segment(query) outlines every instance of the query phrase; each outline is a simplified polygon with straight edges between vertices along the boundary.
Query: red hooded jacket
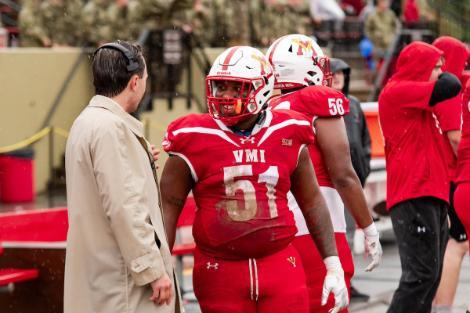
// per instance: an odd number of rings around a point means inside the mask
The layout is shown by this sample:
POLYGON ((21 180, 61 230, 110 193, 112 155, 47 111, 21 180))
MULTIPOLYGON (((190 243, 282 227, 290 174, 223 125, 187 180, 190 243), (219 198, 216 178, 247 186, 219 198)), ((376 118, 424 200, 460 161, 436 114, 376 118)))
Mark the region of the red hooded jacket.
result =
MULTIPOLYGON (((433 45, 442 51, 443 51, 445 60, 442 70, 454 74, 462 81, 462 77, 466 62, 470 54, 470 52, 465 44, 454 38, 447 36, 443 36, 435 40, 433 45)), ((439 122, 441 128, 444 134, 450 131, 461 130, 462 99, 462 93, 461 93, 455 97, 442 102, 442 105, 435 106, 433 110, 439 122)), ((444 136, 442 141, 443 147, 446 153, 450 181, 454 181, 455 177, 455 172, 457 164, 457 158, 446 136, 444 136)))
POLYGON ((387 178, 387 208, 390 209, 399 202, 420 197, 431 196, 448 202, 449 186, 447 179, 447 170, 444 151, 441 147, 442 133, 429 104, 435 81, 429 81, 432 72, 442 53, 439 49, 423 42, 414 42, 403 49, 398 58, 396 72, 387 83, 379 97, 379 116, 385 143, 385 147, 387 178))
POLYGON ((405 3, 404 17, 405 21, 405 22, 410 23, 418 22, 419 20, 419 11, 417 6, 414 0, 407 0, 405 3))
POLYGON ((470 78, 466 83, 466 85, 463 93, 462 110, 462 138, 458 150, 458 158, 456 174, 456 182, 459 183, 466 182, 470 182, 470 78))

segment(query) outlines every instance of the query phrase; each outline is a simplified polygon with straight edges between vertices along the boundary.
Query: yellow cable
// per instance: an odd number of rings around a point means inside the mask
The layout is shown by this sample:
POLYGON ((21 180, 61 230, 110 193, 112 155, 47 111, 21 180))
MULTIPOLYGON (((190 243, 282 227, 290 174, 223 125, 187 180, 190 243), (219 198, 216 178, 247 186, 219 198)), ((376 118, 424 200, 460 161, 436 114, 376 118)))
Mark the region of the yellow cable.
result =
POLYGON ((0 153, 6 153, 10 152, 27 147, 28 146, 35 143, 43 138, 48 135, 51 131, 51 127, 45 127, 37 133, 26 139, 14 144, 8 146, 2 147, 0 147, 0 153))
POLYGON ((62 136, 63 138, 67 138, 69 134, 70 133, 66 130, 59 127, 54 127, 53 129, 55 134, 62 136))

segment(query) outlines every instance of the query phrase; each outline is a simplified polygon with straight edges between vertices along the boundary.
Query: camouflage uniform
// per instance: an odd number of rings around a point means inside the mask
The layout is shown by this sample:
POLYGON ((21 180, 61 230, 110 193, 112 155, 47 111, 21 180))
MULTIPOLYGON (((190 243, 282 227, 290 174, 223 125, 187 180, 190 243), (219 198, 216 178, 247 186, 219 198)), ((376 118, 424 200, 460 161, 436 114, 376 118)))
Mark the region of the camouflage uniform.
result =
POLYGON ((226 16, 225 18, 228 24, 227 26, 227 30, 229 41, 229 46, 240 45, 249 45, 250 39, 249 15, 250 9, 248 0, 225 0, 225 12, 226 16))
POLYGON ((129 8, 129 0, 114 0, 107 10, 109 16, 111 27, 112 34, 111 37, 114 40, 136 41, 138 38, 140 29, 140 25, 132 22, 130 19, 129 8))
MULTIPOLYGON (((231 34, 229 30, 230 27, 228 18, 231 16, 231 12, 230 8, 225 9, 225 3, 230 0, 211 0, 212 5, 210 15, 211 13, 210 22, 210 27, 206 30, 209 35, 210 39, 211 46, 220 47, 226 47, 231 39, 231 34)), ((200 31, 204 32, 205 30, 203 29, 200 31)))
MULTIPOLYGON (((163 34, 162 30, 173 28, 179 28, 188 23, 187 16, 187 11, 193 7, 193 0, 134 0, 129 3, 129 9, 128 14, 129 20, 129 24, 139 26, 138 30, 148 29, 150 32, 150 37, 148 41, 146 49, 149 54, 147 58, 150 81, 149 86, 153 92, 173 91, 181 76, 182 70, 182 66, 164 64, 164 57, 162 45, 163 41, 163 34)), ((183 60, 188 57, 183 49, 183 60)))
POLYGON ((309 1, 305 0, 296 0, 294 4, 292 0, 289 2, 291 6, 293 13, 297 20, 295 24, 295 33, 298 33, 308 35, 313 35, 312 21, 310 15, 309 5, 309 1))
POLYGON ((392 10, 389 9, 383 12, 376 11, 368 15, 366 20, 364 29, 367 36, 372 42, 377 53, 382 54, 386 51, 388 47, 394 38, 395 37, 398 25, 398 19, 395 14, 392 10))
POLYGON ((82 18, 84 37, 90 44, 94 46, 98 46, 109 41, 113 41, 112 26, 110 17, 108 12, 108 8, 111 3, 111 0, 91 0, 84 6, 83 11, 82 18))
POLYGON ((260 21, 262 21, 262 13, 261 6, 264 0, 201 0, 201 6, 194 10, 191 22, 195 34, 207 45, 219 47, 238 45, 255 45, 259 42, 258 35, 261 30, 260 21))
POLYGON ((52 40, 52 45, 61 46, 80 46, 83 38, 83 34, 81 24, 81 19, 82 5, 81 0, 46 0, 41 4, 39 14, 45 29, 47 36, 52 40))
POLYGON ((25 47, 34 47, 49 46, 51 43, 41 22, 40 16, 38 14, 39 9, 41 4, 40 0, 23 0, 22 5, 21 11, 19 12, 18 23, 19 28, 20 32, 20 46, 25 47))
POLYGON ((180 19, 185 16, 185 11, 192 8, 193 0, 132 0, 129 5, 129 18, 130 22, 140 26, 140 28, 159 29, 168 28, 172 26, 176 27, 181 26, 185 21, 180 19))
POLYGON ((189 23, 192 29, 193 34, 196 38, 196 40, 204 46, 213 46, 213 41, 221 27, 214 27, 214 14, 215 0, 196 0, 192 10, 189 13, 188 20, 189 18, 189 23))
POLYGON ((293 33, 297 33, 298 18, 296 14, 289 4, 284 0, 278 0, 274 2, 272 1, 268 1, 267 8, 265 18, 268 26, 265 29, 264 40, 265 40, 264 44, 270 45, 273 41, 282 36, 293 33))

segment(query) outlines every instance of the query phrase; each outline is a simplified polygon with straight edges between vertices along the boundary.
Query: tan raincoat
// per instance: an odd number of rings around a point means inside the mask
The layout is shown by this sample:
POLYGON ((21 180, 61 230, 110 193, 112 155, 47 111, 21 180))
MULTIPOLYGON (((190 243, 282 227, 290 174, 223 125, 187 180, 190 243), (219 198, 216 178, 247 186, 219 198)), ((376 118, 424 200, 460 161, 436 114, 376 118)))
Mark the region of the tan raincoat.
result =
POLYGON ((64 313, 161 313, 180 312, 181 303, 178 291, 172 299, 171 305, 158 306, 149 300, 152 290, 149 283, 160 277, 166 272, 175 284, 172 260, 165 234, 157 189, 150 163, 149 157, 137 137, 143 136, 141 123, 123 110, 121 106, 109 98, 102 96, 95 96, 73 124, 66 148, 66 168, 69 223, 65 272, 64 305, 64 313), (155 243, 160 240, 160 249, 155 243))

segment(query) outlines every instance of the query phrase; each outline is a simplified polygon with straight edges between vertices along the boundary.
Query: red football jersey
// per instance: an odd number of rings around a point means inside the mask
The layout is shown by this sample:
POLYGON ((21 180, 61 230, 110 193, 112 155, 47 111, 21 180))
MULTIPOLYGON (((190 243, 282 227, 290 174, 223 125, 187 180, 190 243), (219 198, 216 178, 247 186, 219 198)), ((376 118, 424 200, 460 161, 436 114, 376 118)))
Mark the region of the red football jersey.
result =
MULTIPOLYGON (((340 92, 325 86, 309 86, 298 91, 290 93, 274 98, 270 102, 270 106, 273 110, 284 109, 289 109, 304 114, 312 124, 317 117, 332 117, 343 116, 349 113, 349 100, 340 92)), ((316 143, 309 147, 310 156, 314 165, 316 176, 320 186, 334 187, 332 183, 323 160, 320 149, 316 143)))
POLYGON ((462 136, 461 141, 458 148, 458 158, 456 174, 456 183, 466 182, 470 182, 470 80, 468 80, 466 84, 465 89, 463 93, 462 110, 462 136))
POLYGON ((251 135, 247 137, 235 133, 219 121, 214 119, 207 114, 193 114, 179 119, 170 124, 163 146, 168 153, 179 156, 186 162, 191 171, 194 180, 193 195, 198 208, 193 227, 193 233, 197 246, 207 254, 217 257, 232 259, 261 257, 276 252, 287 246, 294 238, 296 231, 295 222, 287 204, 287 194, 291 187, 290 178, 297 165, 299 153, 303 147, 314 142, 314 134, 309 122, 298 113, 286 111, 267 111, 264 120, 255 126, 251 135))

